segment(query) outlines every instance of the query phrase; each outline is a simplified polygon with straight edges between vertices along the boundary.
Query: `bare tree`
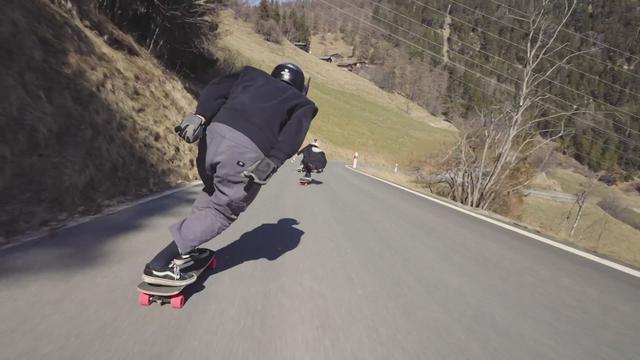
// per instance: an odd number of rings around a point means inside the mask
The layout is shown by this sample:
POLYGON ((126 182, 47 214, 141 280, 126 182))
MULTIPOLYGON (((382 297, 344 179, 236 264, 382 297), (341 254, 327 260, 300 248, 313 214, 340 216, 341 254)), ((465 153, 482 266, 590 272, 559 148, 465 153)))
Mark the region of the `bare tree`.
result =
MULTIPOLYGON (((529 33, 526 48, 526 56, 520 64, 521 70, 516 82, 515 96, 509 101, 496 107, 484 110, 477 110, 477 119, 468 123, 467 128, 462 130, 461 138, 456 151, 447 158, 446 184, 450 187, 449 198, 472 207, 487 209, 499 194, 506 194, 526 184, 532 175, 526 171, 525 160, 543 146, 567 133, 563 119, 577 111, 566 112, 547 107, 544 102, 548 95, 548 81, 554 72, 577 53, 573 53, 557 62, 548 60, 566 45, 552 47, 556 42, 558 35, 576 6, 576 0, 565 0, 558 24, 555 1, 541 0, 537 9, 528 19, 518 19, 527 24, 529 33), (552 119, 561 121, 558 127, 541 132, 535 127, 538 123, 552 119)), ((441 182, 442 176, 437 179, 441 182)))
POLYGON ((578 207, 578 211, 577 212, 576 217, 570 231, 569 238, 572 239, 574 235, 576 229, 579 224, 580 221, 582 216, 584 206, 586 202, 587 198, 588 191, 584 190, 577 195, 576 199, 576 203, 578 207))

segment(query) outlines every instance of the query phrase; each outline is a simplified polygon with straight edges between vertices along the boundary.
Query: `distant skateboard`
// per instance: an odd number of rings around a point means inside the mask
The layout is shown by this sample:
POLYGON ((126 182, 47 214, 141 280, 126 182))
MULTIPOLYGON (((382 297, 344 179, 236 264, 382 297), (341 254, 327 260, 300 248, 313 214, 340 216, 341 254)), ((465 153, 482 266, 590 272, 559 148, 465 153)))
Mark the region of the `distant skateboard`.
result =
MULTIPOLYGON (((185 297, 182 293, 183 290, 190 285, 180 286, 166 286, 149 284, 145 282, 141 282, 136 289, 140 291, 139 298, 139 305, 148 306, 152 303, 155 302, 162 305, 170 303, 172 308, 179 309, 183 307, 185 301, 185 297)), ((215 252, 210 250, 211 254, 207 257, 182 268, 181 271, 185 273, 191 272, 195 273, 197 278, 206 268, 215 269, 216 265, 215 252)))
POLYGON ((299 184, 304 186, 308 186, 312 181, 312 179, 308 177, 303 177, 299 178, 299 184))

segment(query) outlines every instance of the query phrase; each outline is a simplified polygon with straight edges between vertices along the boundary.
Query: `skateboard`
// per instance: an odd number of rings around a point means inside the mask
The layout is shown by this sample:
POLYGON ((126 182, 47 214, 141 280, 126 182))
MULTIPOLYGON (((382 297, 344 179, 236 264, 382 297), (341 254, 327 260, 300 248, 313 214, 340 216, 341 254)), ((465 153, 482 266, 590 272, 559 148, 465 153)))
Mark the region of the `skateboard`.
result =
MULTIPOLYGON (((185 301, 185 297, 182 293, 183 290, 192 284, 181 286, 168 286, 149 284, 145 282, 141 282, 136 289, 140 291, 139 298, 139 305, 148 306, 154 302, 161 305, 170 304, 172 308, 179 309, 183 307, 185 301)), ((197 278, 206 268, 215 269, 216 263, 215 252, 210 250, 211 254, 207 257, 192 263, 180 269, 184 273, 191 272, 195 273, 197 278)))
POLYGON ((299 184, 303 186, 307 186, 311 183, 312 179, 307 177, 303 177, 299 178, 299 184))

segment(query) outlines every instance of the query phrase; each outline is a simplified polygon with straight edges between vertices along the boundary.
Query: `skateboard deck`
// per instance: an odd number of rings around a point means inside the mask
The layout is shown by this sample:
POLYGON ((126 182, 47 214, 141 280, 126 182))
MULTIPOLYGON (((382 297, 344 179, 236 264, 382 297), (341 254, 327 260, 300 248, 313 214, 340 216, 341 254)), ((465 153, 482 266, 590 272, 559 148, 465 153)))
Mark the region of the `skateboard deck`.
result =
POLYGON ((311 178, 305 177, 301 177, 299 180, 300 185, 305 185, 305 186, 310 184, 312 180, 311 178))
MULTIPOLYGON (((141 282, 136 289, 140 291, 139 298, 139 305, 147 306, 154 302, 163 305, 168 303, 171 304, 172 308, 182 308, 184 304, 185 298, 181 291, 192 284, 181 286, 167 286, 150 284, 145 282, 141 282)), ((182 273, 186 273, 190 272, 195 273, 197 278, 206 268, 215 269, 216 265, 215 252, 210 250, 211 254, 207 257, 199 260, 181 268, 182 273)))

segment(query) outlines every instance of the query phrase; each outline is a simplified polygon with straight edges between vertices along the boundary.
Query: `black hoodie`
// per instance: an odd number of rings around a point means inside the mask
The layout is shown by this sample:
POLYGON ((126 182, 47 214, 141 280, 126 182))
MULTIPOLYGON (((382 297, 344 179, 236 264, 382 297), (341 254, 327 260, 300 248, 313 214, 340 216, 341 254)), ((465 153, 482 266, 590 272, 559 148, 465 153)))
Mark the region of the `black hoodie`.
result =
POLYGON ((200 96, 196 110, 196 114, 203 116, 208 122, 217 122, 225 124, 241 132, 254 142, 265 155, 280 165, 296 153, 302 143, 309 128, 311 122, 318 112, 316 105, 298 90, 260 70, 247 66, 238 73, 214 80, 207 86, 200 96))
POLYGON ((325 168, 327 164, 326 154, 315 144, 309 144, 306 146, 297 153, 297 155, 303 154, 303 158, 302 162, 304 166, 312 165, 312 168, 316 170, 320 170, 325 168))

